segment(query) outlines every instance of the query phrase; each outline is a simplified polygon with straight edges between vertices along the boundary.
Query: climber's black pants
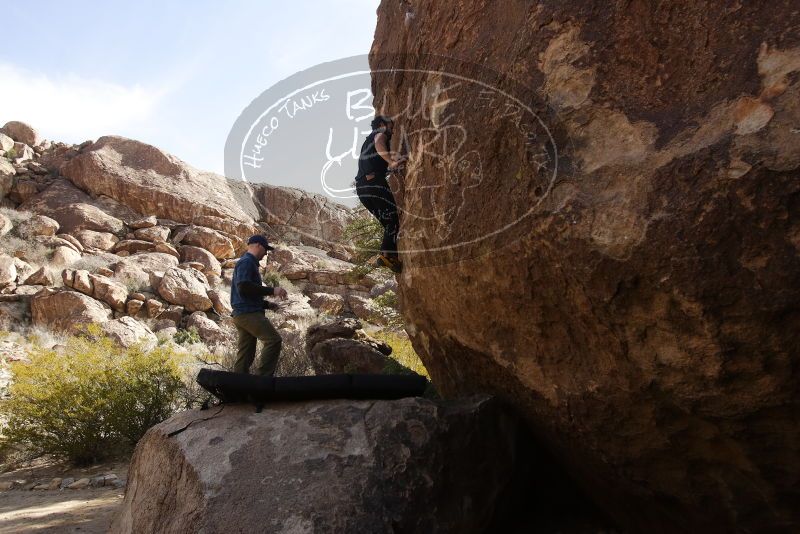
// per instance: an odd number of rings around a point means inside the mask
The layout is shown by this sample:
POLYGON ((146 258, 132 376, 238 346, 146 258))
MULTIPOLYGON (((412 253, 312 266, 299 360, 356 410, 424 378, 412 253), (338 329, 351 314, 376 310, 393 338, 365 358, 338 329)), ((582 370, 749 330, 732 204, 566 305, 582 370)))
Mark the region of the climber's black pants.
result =
POLYGON ((377 176, 370 181, 363 177, 356 178, 356 192, 363 206, 380 222, 384 229, 384 233, 381 248, 384 255, 391 258, 397 258, 397 237, 399 229, 399 217, 394 197, 390 189, 385 177, 377 176))

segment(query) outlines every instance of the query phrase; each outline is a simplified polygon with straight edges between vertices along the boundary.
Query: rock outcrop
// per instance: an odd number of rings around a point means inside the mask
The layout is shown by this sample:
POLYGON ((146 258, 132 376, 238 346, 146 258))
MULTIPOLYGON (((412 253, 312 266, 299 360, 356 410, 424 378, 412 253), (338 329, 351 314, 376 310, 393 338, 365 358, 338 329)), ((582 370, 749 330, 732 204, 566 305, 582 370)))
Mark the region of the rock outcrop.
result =
POLYGON ((174 533, 205 532, 209 534, 238 531, 341 533, 431 532, 483 533, 491 520, 500 494, 512 476, 516 425, 490 398, 476 398, 447 404, 410 398, 394 401, 334 401, 267 405, 260 414, 250 405, 226 405, 206 411, 187 411, 149 430, 137 446, 129 472, 128 485, 123 506, 112 527, 113 533, 157 532, 174 533))
MULTIPOLYGON (((243 223, 253 223, 258 217, 258 213, 246 190, 218 175, 197 170, 176 158, 150 145, 121 137, 106 136, 99 139, 82 153, 65 163, 61 169, 61 173, 80 188, 94 195, 106 195, 130 207, 140 213, 166 218, 185 223, 192 223, 196 217, 204 215, 215 216, 224 219, 234 219, 243 223)), ((256 232, 254 225, 249 233, 256 232)))
POLYGON ((207 227, 244 239, 262 230, 255 222, 265 220, 281 239, 317 243, 326 248, 335 245, 340 248, 343 229, 354 217, 351 210, 317 195, 289 188, 266 185, 252 185, 229 180, 222 176, 198 170, 151 145, 116 136, 104 136, 61 165, 61 173, 80 188, 95 196, 105 195, 141 213, 170 219, 183 223, 207 227))
POLYGON ((31 318, 33 326, 39 326, 56 331, 79 333, 84 331, 87 325, 99 323, 103 323, 111 317, 111 309, 97 300, 76 291, 66 290, 53 290, 48 288, 42 290, 35 294, 31 300, 31 318))
POLYGON ((17 142, 22 143, 31 147, 38 145, 40 141, 40 138, 36 130, 31 126, 25 123, 18 121, 9 121, 0 129, 0 133, 4 134, 17 142))
POLYGON ((207 280, 203 273, 193 268, 170 268, 164 275, 158 287, 158 292, 167 302, 185 307, 189 312, 210 310, 214 304, 207 294, 209 288, 207 280))
POLYGON ((128 211, 124 214, 115 215, 109 212, 108 206, 101 203, 76 187, 67 180, 60 178, 39 193, 34 195, 19 206, 20 210, 27 210, 50 217, 60 225, 60 231, 70 233, 80 230, 89 230, 114 234, 120 234, 124 232, 124 224, 119 215, 135 216, 134 211, 128 211))
POLYGON ((438 389, 449 396, 490 391, 516 406, 602 508, 632 531, 772 531, 800 529, 800 350, 800 203, 800 142, 800 12, 790 0, 761 5, 741 2, 487 2, 476 0, 447 4, 421 0, 401 3, 382 1, 371 59, 375 99, 409 136, 410 162, 396 195, 402 210, 404 272, 399 280, 402 307, 412 339, 438 389), (439 151, 449 131, 463 134, 459 142, 439 151), (464 77, 456 84, 447 71, 464 77))
POLYGON ((253 197, 260 210, 264 221, 285 241, 297 241, 310 245, 318 245, 322 248, 329 249, 333 246, 341 249, 344 228, 356 218, 353 211, 322 196, 299 189, 262 184, 253 186, 253 197))
POLYGON ((102 332, 123 347, 130 347, 136 344, 140 344, 145 348, 152 348, 157 344, 158 340, 153 332, 144 324, 132 317, 128 316, 124 316, 117 319, 111 320, 106 322, 101 325, 102 332))

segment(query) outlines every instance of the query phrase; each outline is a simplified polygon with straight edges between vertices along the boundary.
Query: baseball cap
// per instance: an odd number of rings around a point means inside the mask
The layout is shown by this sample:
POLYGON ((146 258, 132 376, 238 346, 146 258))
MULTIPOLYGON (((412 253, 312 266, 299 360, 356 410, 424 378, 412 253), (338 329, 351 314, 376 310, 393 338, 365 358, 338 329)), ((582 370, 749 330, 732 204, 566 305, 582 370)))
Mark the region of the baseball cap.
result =
POLYGON ((274 250, 274 247, 270 246, 266 237, 262 235, 253 235, 248 239, 248 244, 259 244, 263 246, 267 250, 274 250))

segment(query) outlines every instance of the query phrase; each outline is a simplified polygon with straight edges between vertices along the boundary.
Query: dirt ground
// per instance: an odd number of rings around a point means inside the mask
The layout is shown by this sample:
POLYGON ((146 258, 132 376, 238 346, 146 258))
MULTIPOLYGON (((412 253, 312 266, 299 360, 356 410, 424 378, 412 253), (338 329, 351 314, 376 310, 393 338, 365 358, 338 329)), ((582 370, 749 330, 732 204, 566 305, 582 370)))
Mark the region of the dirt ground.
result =
POLYGON ((25 480, 25 486, 0 492, 0 534, 15 534, 25 532, 98 534, 107 532, 124 496, 124 488, 105 487, 76 490, 29 490, 24 487, 36 481, 49 481, 54 478, 89 478, 103 474, 113 473, 123 479, 127 477, 127 463, 103 464, 80 469, 39 460, 34 464, 0 474, 0 482, 14 480, 25 480))

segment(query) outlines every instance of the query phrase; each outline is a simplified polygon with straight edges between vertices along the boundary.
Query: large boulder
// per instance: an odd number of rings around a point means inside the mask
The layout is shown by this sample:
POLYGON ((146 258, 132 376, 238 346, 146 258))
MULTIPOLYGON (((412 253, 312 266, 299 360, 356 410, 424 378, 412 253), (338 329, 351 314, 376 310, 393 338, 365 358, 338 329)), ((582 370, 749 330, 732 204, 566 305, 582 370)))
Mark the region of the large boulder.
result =
POLYGON ((10 151, 14 146, 14 139, 5 134, 0 131, 0 150, 6 152, 10 151))
POLYGON ((192 223, 196 217, 206 215, 215 216, 221 220, 232 219, 251 225, 242 230, 243 234, 254 233, 257 228, 251 223, 258 218, 258 212, 244 184, 228 180, 222 176, 197 170, 176 158, 150 145, 121 137, 105 136, 83 150, 81 154, 66 162, 60 171, 77 186, 94 195, 105 195, 142 213, 186 223, 192 223))
POLYGON ((461 3, 413 2, 382 1, 371 57, 376 102, 397 116, 397 128, 411 134, 409 165, 396 193, 402 216, 404 270, 399 280, 403 314, 415 346, 439 391, 450 396, 482 391, 495 393, 520 411, 603 509, 632 531, 787 531, 800 529, 800 312, 800 219, 798 213, 800 154, 797 131, 800 120, 800 14, 794 2, 722 4, 708 0, 609 3, 597 1, 461 3), (445 130, 467 132, 457 150, 452 143, 441 158, 445 130), (456 67, 446 57, 465 60, 456 67), (489 85, 466 83, 475 77, 489 85))
POLYGON ((234 257, 236 250, 234 244, 230 238, 220 231, 205 227, 193 225, 181 230, 176 237, 176 242, 180 242, 185 244, 202 248, 208 250, 217 259, 224 259, 234 257))
POLYGON ((157 252, 146 252, 133 254, 122 259, 117 264, 117 266, 124 265, 134 266, 149 274, 150 273, 157 272, 162 274, 171 268, 177 266, 179 262, 177 258, 169 254, 157 252))
POLYGON ((365 275, 352 274, 355 265, 351 263, 329 256, 324 250, 311 246, 299 246, 288 245, 280 246, 274 251, 270 252, 269 261, 283 276, 290 280, 301 280, 314 278, 316 284, 327 285, 344 284, 360 282, 370 287, 375 283, 365 275))
POLYGON ((484 397, 446 403, 413 398, 390 401, 317 401, 267 406, 259 413, 250 405, 226 405, 207 411, 186 411, 150 429, 137 446, 130 468, 125 500, 111 530, 115 534, 146 532, 194 533, 253 532, 375 533, 390 532, 456 532, 464 534, 485 532, 513 472, 516 426, 495 401, 484 397))
POLYGON ((17 231, 18 235, 24 239, 30 239, 36 236, 54 236, 59 228, 58 222, 51 218, 40 214, 34 214, 22 221, 18 224, 17 231))
POLYGON ((20 205, 20 209, 29 210, 50 217, 58 222, 61 232, 68 233, 83 229, 119 234, 124 232, 124 221, 114 214, 109 205, 91 197, 63 178, 59 178, 41 192, 32 196, 20 205))
POLYGON ((165 241, 169 238, 170 233, 170 229, 162 226, 150 226, 152 227, 141 228, 134 231, 135 238, 137 239, 154 242, 165 241))
POLYGON ((339 315, 343 311, 345 302, 343 296, 337 294, 321 293, 312 293, 309 297, 309 304, 314 308, 319 310, 324 313, 331 315, 339 315))
POLYGON ((193 312, 187 319, 186 324, 186 328, 195 328, 200 338, 207 344, 217 344, 230 339, 228 333, 215 322, 207 317, 205 313, 201 311, 193 312))
POLYGON ((124 316, 119 318, 102 323, 101 330, 104 334, 120 345, 127 348, 137 344, 146 349, 154 348, 157 344, 158 340, 153 332, 146 325, 132 317, 124 316))
POLYGON ((337 248, 344 241, 343 236, 345 227, 356 219, 354 211, 339 204, 322 195, 311 193, 297 188, 281 187, 264 184, 252 185, 255 199, 261 211, 262 218, 285 240, 299 241, 309 245, 318 245, 324 249, 337 248))
POLYGON ((16 258, 5 254, 0 254, 0 287, 10 285, 16 281, 18 273, 17 274, 16 258))
POLYGON ((63 268, 68 267, 81 259, 81 254, 72 247, 70 246, 57 246, 54 251, 50 262, 50 266, 58 268, 63 268))
POLYGON ((356 339, 332 338, 315 344, 307 354, 312 368, 317 375, 330 374, 382 374, 390 363, 390 358, 377 350, 369 344, 356 339))
POLYGON ((111 317, 111 309, 101 302, 79 292, 70 290, 62 290, 42 289, 31 298, 31 317, 33 326, 39 326, 58 331, 77 332, 83 331, 87 325, 95 323, 103 323, 111 317))
POLYGON ((187 262, 196 262, 201 263, 204 267, 203 271, 207 274, 212 273, 220 277, 222 271, 220 263, 214 255, 204 248, 189 245, 185 245, 179 248, 182 261, 187 262))
POLYGON ((332 321, 325 321, 316 323, 309 326, 306 333, 306 349, 309 353, 315 345, 328 339, 339 338, 351 339, 355 337, 358 331, 362 330, 362 325, 358 320, 351 318, 338 318, 332 321))
POLYGON ((125 306, 129 292, 126 286, 113 279, 97 274, 88 274, 92 284, 93 290, 92 296, 97 299, 107 303, 118 312, 125 311, 125 306))
POLYGON ((40 138, 36 130, 31 126, 26 123, 18 121, 8 121, 0 130, 4 134, 16 141, 33 147, 39 144, 40 138))
POLYGON ((12 190, 16 183, 16 171, 12 164, 4 158, 0 157, 0 200, 3 200, 12 190))
POLYGON ((159 295, 170 303, 182 306, 189 312, 210 310, 214 304, 206 292, 210 289, 204 275, 198 270, 191 268, 172 268, 165 272, 158 288, 159 295))
POLYGON ((171 255, 158 252, 143 252, 124 257, 113 265, 114 278, 130 287, 136 287, 141 290, 156 290, 159 283, 165 272, 178 265, 178 260, 171 255))
POLYGON ((84 229, 73 231, 73 237, 80 243, 82 247, 93 248, 105 251, 111 251, 119 240, 120 239, 113 234, 108 232, 99 232, 94 230, 84 229))

